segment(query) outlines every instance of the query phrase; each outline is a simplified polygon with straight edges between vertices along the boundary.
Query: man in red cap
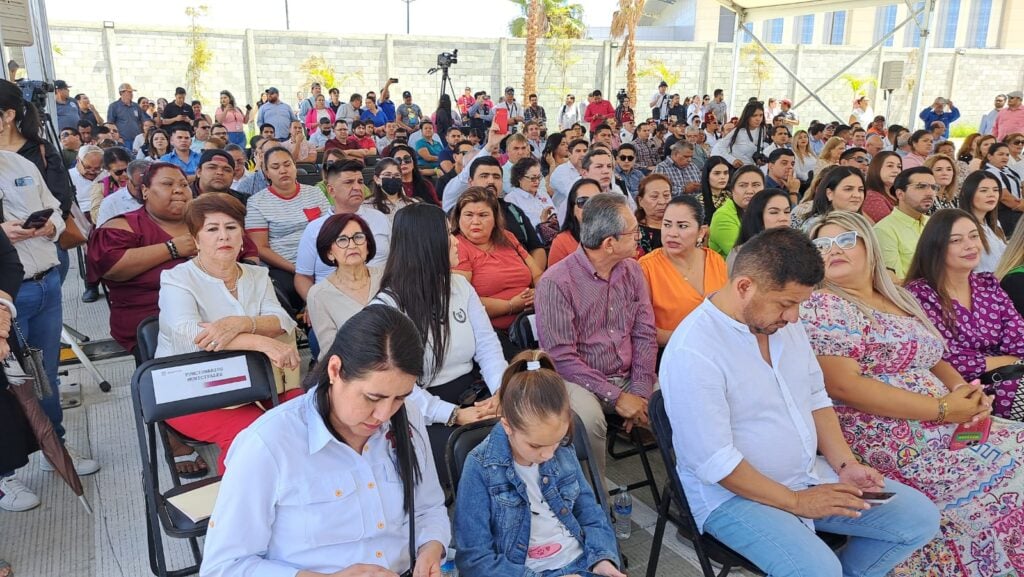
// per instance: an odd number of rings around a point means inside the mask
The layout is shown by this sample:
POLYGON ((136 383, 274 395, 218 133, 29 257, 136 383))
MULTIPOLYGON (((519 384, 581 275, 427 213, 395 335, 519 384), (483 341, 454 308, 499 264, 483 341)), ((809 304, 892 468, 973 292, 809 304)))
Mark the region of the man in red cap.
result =
POLYGON ((781 111, 776 116, 783 119, 783 124, 791 129, 800 123, 797 116, 791 109, 792 103, 790 99, 782 99, 780 102, 781 111))

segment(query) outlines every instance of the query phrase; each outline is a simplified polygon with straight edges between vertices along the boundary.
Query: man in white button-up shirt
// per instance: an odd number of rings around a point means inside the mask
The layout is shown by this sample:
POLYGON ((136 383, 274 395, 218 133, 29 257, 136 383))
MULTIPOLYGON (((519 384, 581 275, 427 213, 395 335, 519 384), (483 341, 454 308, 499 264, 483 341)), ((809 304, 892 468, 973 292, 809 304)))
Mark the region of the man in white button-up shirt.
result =
POLYGON ((735 262, 729 283, 684 319, 668 343, 661 366, 660 381, 673 431, 673 444, 679 457, 677 469, 698 526, 752 561, 770 575, 833 576, 856 575, 881 577, 938 533, 938 510, 924 495, 858 462, 844 439, 824 385, 822 373, 798 317, 799 306, 822 279, 825 271, 818 251, 803 234, 788 228, 767 231, 745 243, 735 262), (813 533, 813 529, 852 536, 838 555, 813 533), (864 499, 864 491, 884 491, 896 494, 890 502, 872 506, 864 499))

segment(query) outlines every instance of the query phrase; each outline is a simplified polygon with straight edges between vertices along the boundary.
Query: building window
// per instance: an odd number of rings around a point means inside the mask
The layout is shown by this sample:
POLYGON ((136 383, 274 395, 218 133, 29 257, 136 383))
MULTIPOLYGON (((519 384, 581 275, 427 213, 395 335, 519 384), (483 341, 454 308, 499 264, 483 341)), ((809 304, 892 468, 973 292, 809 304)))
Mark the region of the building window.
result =
POLYGON ((737 24, 736 18, 736 14, 723 6, 720 10, 718 38, 718 42, 728 42, 730 43, 734 41, 737 24))
POLYGON ((992 12, 992 0, 974 0, 972 3, 969 26, 968 46, 974 48, 984 48, 988 47, 988 39, 989 23, 992 12))
POLYGON ((796 43, 808 45, 813 43, 814 31, 814 20, 815 16, 813 15, 805 15, 801 16, 796 19, 796 30, 794 38, 796 43))
POLYGON ((940 14, 939 24, 937 30, 939 35, 938 44, 940 48, 954 48, 956 43, 957 27, 960 14, 961 0, 946 0, 944 7, 940 14))
POLYGON ((826 13, 825 18, 825 36, 823 40, 825 44, 838 45, 845 44, 846 20, 847 13, 844 11, 826 13))
MULTIPOLYGON (((894 29, 896 24, 897 6, 893 5, 876 8, 876 22, 874 36, 876 42, 894 29)), ((893 37, 889 37, 884 43, 885 47, 893 47, 893 37)))
POLYGON ((778 44, 782 43, 784 22, 783 18, 777 18, 763 22, 763 35, 764 43, 774 44, 778 44))

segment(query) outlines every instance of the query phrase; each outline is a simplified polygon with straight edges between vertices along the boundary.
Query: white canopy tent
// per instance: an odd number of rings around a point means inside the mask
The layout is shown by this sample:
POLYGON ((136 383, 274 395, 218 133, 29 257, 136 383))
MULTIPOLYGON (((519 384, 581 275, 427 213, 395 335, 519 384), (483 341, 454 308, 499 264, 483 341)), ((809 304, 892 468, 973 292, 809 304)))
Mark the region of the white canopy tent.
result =
POLYGON ((909 23, 913 21, 921 37, 918 65, 907 126, 912 130, 916 127, 918 109, 923 89, 924 72, 927 66, 929 37, 934 17, 936 0, 923 0, 918 7, 910 0, 903 0, 909 8, 910 15, 872 45, 850 61, 830 78, 813 90, 775 55, 753 31, 750 22, 785 17, 887 5, 898 3, 892 0, 717 0, 720 4, 736 14, 737 23, 733 46, 733 68, 730 94, 735 98, 742 32, 748 34, 759 47, 802 88, 809 94, 794 104, 794 108, 812 98, 839 121, 846 122, 822 100, 817 93, 837 79, 855 63, 872 52, 909 23))

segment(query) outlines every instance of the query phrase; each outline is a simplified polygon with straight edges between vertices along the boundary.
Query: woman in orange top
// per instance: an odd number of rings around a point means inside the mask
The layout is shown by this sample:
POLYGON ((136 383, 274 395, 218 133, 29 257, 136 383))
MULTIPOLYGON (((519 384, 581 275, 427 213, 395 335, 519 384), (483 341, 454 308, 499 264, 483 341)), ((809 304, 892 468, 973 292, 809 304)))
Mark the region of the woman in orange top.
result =
POLYGON ((727 282, 726 264, 720 255, 704 246, 708 233, 708 226, 704 224, 703 204, 692 195, 681 195, 671 200, 665 211, 662 229, 662 247, 642 257, 639 263, 650 290, 657 332, 657 343, 661 349, 665 346, 678 324, 703 301, 706 296, 722 288, 727 282))
POLYGON ((479 297, 503 346, 506 359, 520 352, 511 346, 507 330, 520 312, 533 306, 534 288, 543 271, 512 233, 505 229, 501 210, 496 197, 485 188, 471 187, 461 194, 451 214, 450 228, 458 243, 459 262, 453 270, 468 279, 479 297))
POLYGON ((585 178, 576 181, 571 188, 566 200, 567 206, 565 222, 562 226, 561 231, 553 240, 548 254, 548 269, 558 262, 577 250, 579 246, 580 224, 582 217, 582 207, 589 198, 601 192, 600 185, 596 180, 585 178))

